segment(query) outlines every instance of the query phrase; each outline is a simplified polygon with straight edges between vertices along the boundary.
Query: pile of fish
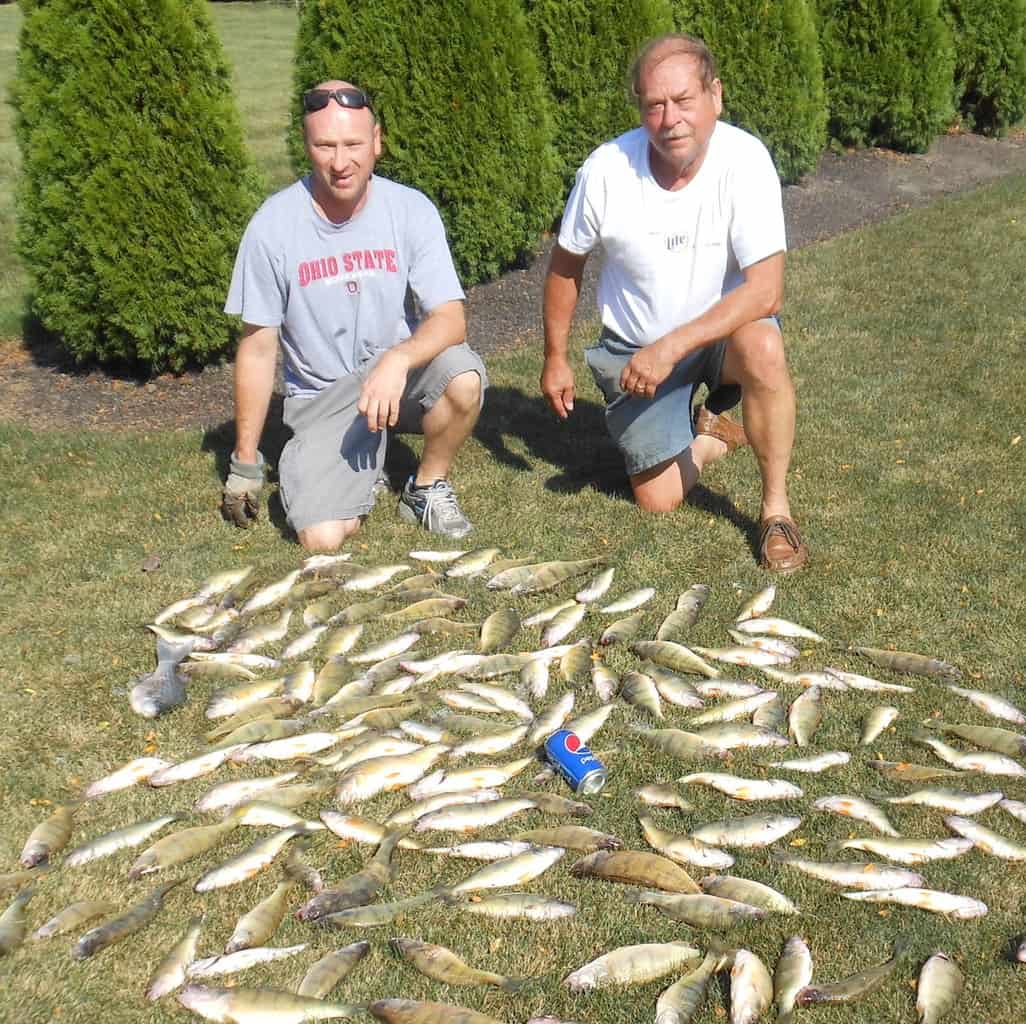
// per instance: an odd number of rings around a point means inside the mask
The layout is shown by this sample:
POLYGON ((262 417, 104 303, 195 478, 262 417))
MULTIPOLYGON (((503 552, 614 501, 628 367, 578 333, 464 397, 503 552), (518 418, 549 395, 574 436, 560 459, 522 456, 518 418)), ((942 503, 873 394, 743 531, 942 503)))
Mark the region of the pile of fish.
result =
MULTIPOLYGON (((813 955, 799 934, 786 941, 772 972, 754 951, 728 942, 734 928, 802 911, 788 895, 737 871, 736 859, 768 847, 767 863, 841 889, 841 898, 934 912, 960 922, 988 914, 982 900, 929 886, 926 864, 977 852, 1011 861, 1026 861, 1026 846, 1010 833, 1026 820, 1026 803, 1005 794, 1025 778, 1026 736, 1008 728, 933 719, 906 723, 908 738, 944 765, 869 757, 873 744, 904 715, 898 702, 915 687, 837 668, 797 669, 799 658, 833 648, 811 629, 770 614, 776 593, 771 586, 746 601, 726 630, 731 643, 709 648, 686 642, 710 595, 707 585, 692 585, 646 637, 653 587, 608 597, 617 571, 596 559, 536 563, 490 550, 414 552, 401 564, 360 567, 346 555, 313 557, 282 579, 257 588, 253 566, 220 574, 155 617, 156 668, 131 685, 130 707, 149 719, 172 712, 205 684, 211 729, 195 751, 175 762, 142 756, 86 786, 80 802, 63 805, 35 828, 23 846, 20 869, 0 877, 0 893, 15 896, 0 917, 0 955, 14 954, 23 943, 75 933, 70 955, 83 961, 144 928, 185 883, 199 895, 274 874, 274 888, 239 919, 223 952, 199 956, 205 920, 192 918, 176 945, 156 956, 145 999, 171 996, 204 1019, 244 1024, 371 1016, 395 1024, 486 1024, 494 1019, 464 1007, 392 997, 356 1005, 327 998, 372 948, 368 941, 354 941, 312 962, 296 991, 210 984, 259 964, 302 955, 309 944, 270 945, 288 912, 311 926, 311 943, 331 931, 382 928, 416 916, 428 903, 487 918, 543 922, 573 917, 578 908, 560 897, 522 890, 571 856, 570 877, 628 886, 626 901, 705 935, 704 949, 689 941, 648 942, 613 949, 568 974, 563 983, 577 993, 677 976, 655 1003, 656 1024, 682 1024, 695 1018, 717 973, 730 970, 730 1024, 749 1024, 775 1009, 778 1021, 792 1021, 797 1008, 852 1001, 881 985, 913 952, 899 939, 890 958, 836 982, 813 981, 813 955), (626 718, 623 740, 685 766, 675 779, 635 788, 640 849, 633 820, 613 835, 581 824, 594 808, 563 793, 542 753, 546 736, 567 727, 592 746, 614 714, 626 718), (29 903, 53 875, 133 850, 128 879, 160 874, 161 881, 127 911, 109 899, 76 901, 31 929, 29 903), (142 784, 159 789, 220 773, 194 803, 195 823, 178 810, 98 835, 65 852, 94 802, 142 784), (696 787, 713 789, 736 804, 775 802, 860 822, 867 833, 833 841, 824 860, 801 855, 803 816, 768 810, 670 828, 656 814, 693 815, 696 787), (837 792, 806 800, 802 778, 841 769, 856 757, 908 790, 896 795, 837 792), (868 702, 862 732, 848 750, 810 750, 835 694, 853 692, 868 702), (409 898, 381 901, 405 857, 480 864, 409 898), (305 856, 323 834, 377 847, 358 872, 327 882, 305 856), (500 608, 479 623, 461 618, 481 585, 519 605, 558 587, 575 595, 528 611, 500 608), (888 815, 889 806, 943 811, 944 834, 902 835, 888 815), (225 860, 190 875, 192 862, 249 829, 260 833, 225 860), (754 778, 730 771, 737 752, 755 750, 762 759, 754 778), (402 793, 400 808, 374 818, 379 796, 402 793), (1008 827, 994 829, 975 820, 988 810, 1008 827), (759 683, 727 676, 738 667, 759 674, 759 683), (522 816, 532 825, 508 835, 512 819, 522 816), (975 787, 982 775, 994 780, 988 792, 975 787), (362 644, 365 631, 386 638, 362 644)), ((952 703, 1016 726, 1026 725, 1026 714, 998 694, 962 687, 958 668, 928 656, 858 646, 844 653, 951 693, 952 703)), ((426 976, 449 986, 491 985, 514 997, 537 982, 473 967, 452 950, 414 937, 392 936, 387 948, 426 976)), ((937 1022, 958 1003, 964 976, 949 954, 936 951, 921 964, 915 1001, 920 1022, 937 1022)), ((609 761, 612 790, 625 749, 596 750, 609 761)))

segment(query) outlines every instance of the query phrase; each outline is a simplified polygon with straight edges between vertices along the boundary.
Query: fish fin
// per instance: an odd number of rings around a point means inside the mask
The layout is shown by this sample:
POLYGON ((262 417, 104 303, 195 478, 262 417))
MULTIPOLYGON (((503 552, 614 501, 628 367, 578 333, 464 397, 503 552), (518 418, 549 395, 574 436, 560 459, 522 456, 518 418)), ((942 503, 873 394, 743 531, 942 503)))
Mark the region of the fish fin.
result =
POLYGON ((530 987, 536 979, 528 978, 520 978, 506 977, 500 983, 500 987, 504 990, 510 993, 519 993, 530 987))

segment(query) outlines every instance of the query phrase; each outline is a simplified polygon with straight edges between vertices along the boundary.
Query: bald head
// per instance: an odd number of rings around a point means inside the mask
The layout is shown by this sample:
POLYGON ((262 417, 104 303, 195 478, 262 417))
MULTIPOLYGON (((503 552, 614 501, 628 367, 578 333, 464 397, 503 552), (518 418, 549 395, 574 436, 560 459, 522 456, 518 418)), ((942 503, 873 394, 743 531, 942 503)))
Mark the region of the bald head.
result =
POLYGON ((318 110, 304 112, 303 121, 304 131, 308 131, 308 123, 323 114, 328 119, 340 113, 353 116, 351 122, 354 126, 364 121, 369 128, 377 124, 377 120, 369 100, 363 90, 349 81, 333 79, 321 82, 311 88, 308 93, 333 93, 338 90, 360 94, 367 103, 363 106, 345 106, 335 97, 328 98, 325 106, 318 110))

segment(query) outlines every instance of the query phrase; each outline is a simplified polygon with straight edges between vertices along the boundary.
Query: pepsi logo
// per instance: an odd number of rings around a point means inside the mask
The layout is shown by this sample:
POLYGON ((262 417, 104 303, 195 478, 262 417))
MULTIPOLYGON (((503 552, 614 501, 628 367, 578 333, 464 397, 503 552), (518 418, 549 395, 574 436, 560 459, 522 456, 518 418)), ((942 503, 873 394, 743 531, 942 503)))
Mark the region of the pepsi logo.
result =
POLYGON ((581 746, 582 746, 580 738, 571 732, 565 739, 565 748, 572 753, 577 753, 581 746))

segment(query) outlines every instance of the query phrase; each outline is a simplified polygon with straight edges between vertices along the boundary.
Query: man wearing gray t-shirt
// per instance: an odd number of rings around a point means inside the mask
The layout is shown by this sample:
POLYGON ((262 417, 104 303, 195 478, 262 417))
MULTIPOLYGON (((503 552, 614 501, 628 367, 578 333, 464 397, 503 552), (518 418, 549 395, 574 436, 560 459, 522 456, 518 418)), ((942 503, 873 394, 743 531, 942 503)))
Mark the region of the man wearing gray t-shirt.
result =
POLYGON ((399 516, 447 537, 462 537, 472 529, 447 479, 454 457, 476 423, 487 381, 482 361, 465 345, 464 299, 437 210, 424 194, 372 174, 381 147, 380 130, 367 95, 347 82, 327 81, 303 95, 305 148, 313 171, 308 176, 269 198, 252 218, 239 248, 225 311, 242 317, 244 327, 235 363, 236 444, 221 506, 226 518, 245 527, 256 517, 265 472, 258 447, 271 398, 279 341, 284 354, 286 390, 284 420, 294 433, 281 454, 279 477, 282 504, 302 546, 310 550, 333 550, 352 534, 373 506, 377 482, 382 479, 388 428, 422 431, 425 445, 417 473, 407 481, 400 499, 399 516), (422 316, 411 326, 404 313, 409 290, 422 316))

